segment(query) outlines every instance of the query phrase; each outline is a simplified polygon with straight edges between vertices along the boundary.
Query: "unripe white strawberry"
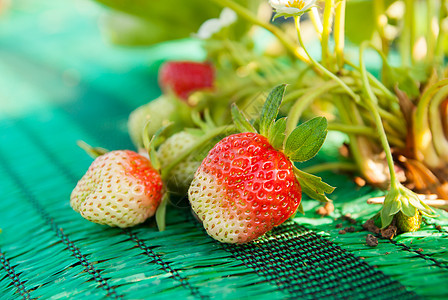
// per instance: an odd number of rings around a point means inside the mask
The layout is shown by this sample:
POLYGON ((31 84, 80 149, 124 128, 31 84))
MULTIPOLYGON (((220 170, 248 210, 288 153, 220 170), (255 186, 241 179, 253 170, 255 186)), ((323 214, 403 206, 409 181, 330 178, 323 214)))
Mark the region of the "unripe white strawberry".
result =
MULTIPOLYGON (((175 160, 177 157, 190 148, 198 141, 199 137, 185 131, 182 131, 171 136, 160 146, 157 152, 157 155, 161 165, 162 170, 175 160)), ((167 183, 170 190, 182 194, 186 193, 193 178, 194 174, 200 165, 202 160, 205 155, 198 157, 198 153, 194 152, 186 159, 175 166, 171 171, 167 183)))
POLYGON ((122 150, 109 152, 96 158, 72 192, 70 202, 72 208, 88 220, 96 223, 125 228, 136 225, 143 222, 148 218, 154 215, 162 197, 162 181, 160 175, 152 166, 148 159, 132 151, 122 150))

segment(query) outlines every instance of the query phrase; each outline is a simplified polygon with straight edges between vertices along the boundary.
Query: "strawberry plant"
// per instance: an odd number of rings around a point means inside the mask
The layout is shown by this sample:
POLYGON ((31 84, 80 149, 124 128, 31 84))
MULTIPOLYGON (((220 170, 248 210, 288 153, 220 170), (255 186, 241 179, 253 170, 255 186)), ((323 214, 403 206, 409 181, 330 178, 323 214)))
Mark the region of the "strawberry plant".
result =
MULTIPOLYGON (((253 236, 240 236, 226 221, 217 226, 209 218, 221 218, 228 210, 204 211, 209 190, 215 206, 221 209, 226 201, 225 192, 242 198, 255 195, 244 185, 243 195, 237 193, 233 181, 209 184, 211 176, 224 176, 223 169, 214 164, 232 164, 234 159, 222 158, 216 149, 235 156, 241 149, 240 171, 247 155, 253 155, 246 149, 230 148, 224 151, 222 145, 241 140, 255 147, 261 147, 275 157, 271 170, 280 168, 279 160, 287 162, 292 182, 297 181, 301 190, 315 199, 325 201, 330 188, 314 177, 297 169, 292 162, 305 160, 321 146, 314 138, 323 133, 322 128, 341 132, 346 139, 340 150, 349 160, 323 164, 314 168, 320 170, 343 170, 386 192, 382 209, 372 218, 380 228, 385 229, 392 224, 403 232, 417 230, 423 217, 435 216, 435 212, 419 194, 434 194, 443 199, 448 199, 448 108, 448 82, 444 57, 447 41, 448 7, 446 1, 389 0, 367 1, 323 0, 271 0, 267 1, 235 0, 211 0, 206 5, 207 20, 191 29, 194 39, 199 39, 206 53, 205 63, 171 62, 162 67, 159 83, 163 91, 162 100, 158 99, 138 109, 130 116, 129 131, 138 149, 142 149, 145 123, 150 136, 163 125, 174 123, 166 133, 167 144, 159 148, 160 154, 170 148, 176 133, 190 127, 201 127, 197 140, 185 148, 178 146, 161 170, 162 179, 167 183, 179 169, 193 171, 201 160, 197 157, 193 168, 178 168, 181 164, 190 161, 194 153, 224 133, 226 137, 219 141, 208 155, 211 161, 203 160, 195 174, 189 196, 193 207, 211 236, 227 242, 248 241, 262 234, 265 229, 256 232, 249 230, 246 225, 270 228, 279 224, 295 207, 290 202, 279 218, 273 218, 271 211, 261 225, 253 225, 257 211, 250 212, 250 220, 241 227, 253 236), (284 82, 290 87, 284 97, 274 96, 284 82), (320 46, 310 51, 306 38, 311 35, 320 46), (209 126, 198 126, 197 116, 207 117, 209 126), (186 75, 197 66, 199 75, 186 75), (273 90, 267 101, 264 93, 273 90), (222 7, 221 13, 209 7, 222 7)), ((151 5, 144 5, 145 12, 122 6, 116 0, 100 1, 149 21, 153 15, 151 5)), ((226 178, 245 183, 248 176, 226 173, 226 178)), ((166 4, 154 4, 154 13, 166 9, 166 4)), ((233 201, 228 207, 237 211, 239 201, 233 201)), ((188 9, 193 9, 197 4, 195 0, 188 9)))

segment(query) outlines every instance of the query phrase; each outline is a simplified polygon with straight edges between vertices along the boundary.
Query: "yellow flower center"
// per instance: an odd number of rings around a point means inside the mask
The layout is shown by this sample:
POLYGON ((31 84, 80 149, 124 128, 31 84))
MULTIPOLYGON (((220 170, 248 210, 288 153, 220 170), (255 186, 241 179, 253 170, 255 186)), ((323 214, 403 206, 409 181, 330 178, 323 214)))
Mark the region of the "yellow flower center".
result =
POLYGON ((291 0, 293 1, 288 1, 288 4, 287 2, 286 7, 290 7, 300 9, 298 10, 302 10, 305 5, 305 1, 301 0, 291 0))

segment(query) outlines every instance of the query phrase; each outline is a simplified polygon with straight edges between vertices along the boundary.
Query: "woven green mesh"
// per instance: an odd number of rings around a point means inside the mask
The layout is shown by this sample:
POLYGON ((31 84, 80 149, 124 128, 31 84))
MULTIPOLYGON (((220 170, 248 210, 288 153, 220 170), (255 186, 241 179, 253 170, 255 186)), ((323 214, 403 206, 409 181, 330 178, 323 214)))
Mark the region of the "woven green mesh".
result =
MULTIPOLYGON (((41 298, 83 298, 166 299, 173 296, 182 299, 216 298, 228 299, 257 297, 263 299, 302 298, 376 298, 385 299, 446 298, 448 278, 448 213, 440 211, 440 218, 426 221, 421 231, 402 235, 393 241, 380 239, 378 248, 368 247, 360 224, 380 208, 366 205, 366 199, 383 193, 367 187, 358 189, 347 177, 330 173, 321 175, 338 188, 332 196, 337 210, 330 217, 321 217, 313 213, 318 205, 313 201, 304 200, 306 214, 284 224, 256 242, 240 246, 222 244, 211 239, 191 215, 188 208, 172 208, 168 211, 166 232, 158 232, 152 219, 140 226, 127 230, 105 227, 85 221, 69 207, 70 192, 91 163, 91 159, 75 145, 79 138, 93 145, 114 149, 132 147, 126 132, 126 119, 132 109, 158 95, 159 91, 155 84, 157 67, 163 59, 171 57, 198 57, 193 44, 187 41, 177 45, 162 45, 146 49, 133 50, 112 48, 100 39, 95 19, 75 9, 73 3, 48 4, 43 1, 28 8, 12 12, 10 18, 0 20, 0 43, 0 86, 4 87, 0 93, 0 247, 0 299, 41 298), (39 27, 38 12, 48 12, 50 8, 62 17, 64 34, 56 34, 39 27), (356 232, 340 235, 335 225, 354 226, 356 232), (341 216, 349 212, 358 223, 352 224, 341 216)), ((334 160, 336 156, 334 148, 328 142, 319 160, 334 160)))

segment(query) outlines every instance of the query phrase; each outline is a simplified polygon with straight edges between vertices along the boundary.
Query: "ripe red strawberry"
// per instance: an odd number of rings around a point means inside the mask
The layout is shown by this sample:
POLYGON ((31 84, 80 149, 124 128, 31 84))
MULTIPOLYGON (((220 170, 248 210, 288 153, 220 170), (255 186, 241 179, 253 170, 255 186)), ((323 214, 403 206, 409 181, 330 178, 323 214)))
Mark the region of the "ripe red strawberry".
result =
POLYGON ((209 235, 218 240, 229 243, 244 243, 257 238, 289 218, 297 209, 301 200, 301 187, 294 174, 292 163, 284 153, 273 148, 266 137, 256 133, 247 132, 229 136, 218 142, 203 161, 196 173, 189 190, 189 199, 193 209, 202 222, 209 235))
POLYGON ((144 222, 149 217, 153 216, 162 198, 162 181, 160 175, 152 166, 148 159, 132 151, 126 150, 109 152, 96 158, 85 174, 72 192, 70 203, 73 209, 90 221, 111 226, 128 227, 144 222))
MULTIPOLYGON (((315 156, 324 142, 327 132, 327 120, 322 117, 316 117, 295 127, 297 123, 292 117, 288 123, 286 118, 276 119, 285 91, 286 85, 279 85, 270 92, 258 118, 249 121, 243 112, 234 104, 231 109, 235 129, 243 133, 233 134, 223 139, 212 148, 199 167, 189 188, 189 200, 193 210, 202 222, 208 234, 219 241, 230 243, 244 243, 255 239, 285 221, 297 211, 304 211, 300 205, 302 189, 311 198, 325 202, 329 201, 325 194, 333 192, 334 188, 325 183, 318 177, 300 170, 294 166, 292 162, 303 162, 315 156)), ((214 137, 226 130, 227 126, 217 128, 206 135, 214 137)))
POLYGON ((162 89, 166 92, 172 92, 181 99, 187 100, 190 94, 195 91, 213 88, 214 80, 214 70, 211 64, 186 61, 173 62, 166 62, 161 68, 159 74, 159 83, 162 89))

